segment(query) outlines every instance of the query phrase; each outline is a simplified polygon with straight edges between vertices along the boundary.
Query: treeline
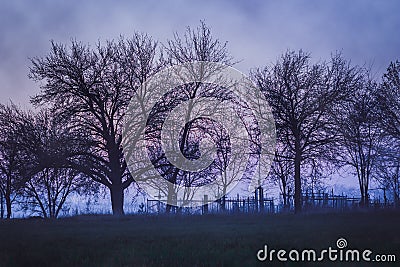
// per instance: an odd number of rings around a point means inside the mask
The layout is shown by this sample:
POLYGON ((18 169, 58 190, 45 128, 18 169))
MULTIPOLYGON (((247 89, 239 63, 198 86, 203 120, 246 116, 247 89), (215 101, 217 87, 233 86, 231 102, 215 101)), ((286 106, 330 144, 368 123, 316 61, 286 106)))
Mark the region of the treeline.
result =
MULTIPOLYGON (((136 33, 130 38, 121 37, 92 47, 74 40, 67 45, 52 42, 52 49, 46 56, 31 59, 29 78, 40 83, 41 91, 31 99, 37 111, 25 111, 12 103, 0 104, 0 185, 1 199, 5 200, 7 218, 11 218, 14 201, 45 217, 58 217, 70 193, 86 194, 98 190, 100 185, 109 189, 113 214, 123 215, 124 191, 135 183, 135 179, 144 173, 142 169, 129 170, 123 152, 123 129, 129 104, 132 97, 143 102, 150 93, 145 82, 154 74, 165 67, 193 61, 208 61, 233 66, 235 61, 229 53, 226 44, 213 37, 208 27, 202 22, 196 29, 188 28, 184 35, 175 34, 173 38, 162 45, 145 33, 136 33)), ((275 119, 277 140, 275 158, 269 175, 266 179, 279 184, 285 204, 289 206, 289 198, 294 195, 296 212, 300 212, 302 190, 313 187, 323 178, 346 166, 350 167, 359 183, 362 204, 367 206, 369 185, 373 178, 391 193, 395 203, 399 204, 400 184, 399 154, 400 130, 400 61, 390 63, 382 79, 373 79, 368 69, 353 65, 339 53, 333 54, 329 60, 311 63, 311 54, 301 51, 286 51, 274 64, 250 71, 250 77, 267 98, 275 119)), ((222 174, 230 155, 229 143, 222 128, 205 119, 185 126, 183 137, 179 141, 180 149, 186 158, 198 158, 199 140, 189 134, 191 130, 210 135, 216 134, 221 145, 217 153, 220 158, 207 175, 194 176, 164 162, 161 167, 166 179, 174 183, 189 181, 193 184, 204 184, 214 175, 222 174)), ((178 89, 188 94, 179 101, 198 97, 199 84, 192 83, 178 89)), ((163 112, 176 105, 171 93, 169 102, 158 107, 163 112)), ((138 118, 149 112, 139 105, 134 108, 138 118)), ((238 177, 231 177, 221 186, 223 190, 238 177)), ((164 194, 170 197, 173 192, 167 189, 164 194)))

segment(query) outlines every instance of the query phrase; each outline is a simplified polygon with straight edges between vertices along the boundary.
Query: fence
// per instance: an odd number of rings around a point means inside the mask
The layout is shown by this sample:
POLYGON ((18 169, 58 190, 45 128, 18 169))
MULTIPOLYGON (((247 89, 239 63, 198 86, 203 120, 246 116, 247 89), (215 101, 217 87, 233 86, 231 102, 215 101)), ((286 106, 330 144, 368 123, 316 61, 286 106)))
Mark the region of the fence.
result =
POLYGON ((325 192, 311 193, 307 193, 302 196, 302 202, 304 210, 314 210, 327 209, 341 211, 356 209, 361 208, 386 208, 393 207, 393 203, 388 203, 385 196, 384 202, 381 202, 380 198, 369 199, 369 203, 366 205, 361 205, 361 199, 357 197, 350 197, 346 195, 334 195, 332 191, 330 194, 325 192))
MULTIPOLYGON (((179 212, 195 214, 220 213, 239 213, 237 212, 246 213, 275 213, 275 207, 273 198, 266 198, 263 193, 263 190, 260 186, 255 192, 254 197, 247 197, 243 198, 238 195, 234 198, 223 197, 215 202, 208 203, 208 195, 204 195, 203 200, 197 202, 196 208, 187 208, 186 207, 174 209, 179 211, 179 212)), ((165 200, 149 200, 148 198, 147 203, 146 212, 151 213, 161 213, 165 212, 166 208, 165 200)), ((182 206, 184 200, 178 200, 178 206, 182 206)))
MULTIPOLYGON (((209 196, 205 195, 203 200, 199 202, 196 208, 190 208, 186 207, 180 208, 174 208, 173 211, 177 212, 195 214, 220 213, 270 213, 291 212, 294 210, 293 203, 293 196, 291 196, 286 207, 281 203, 275 203, 273 198, 267 198, 263 193, 263 189, 260 187, 255 191, 254 196, 244 198, 237 195, 237 197, 233 198, 224 197, 216 201, 206 204, 209 196)), ((360 202, 360 198, 343 195, 334 195, 333 192, 329 193, 325 192, 309 193, 307 192, 302 195, 302 207, 304 211, 322 211, 320 210, 341 211, 352 210, 361 208, 360 202)), ((145 211, 148 213, 164 213, 166 209, 166 205, 163 200, 147 200, 147 205, 145 211)), ((385 201, 383 203, 378 199, 371 199, 367 206, 370 208, 385 208, 393 206, 385 201)), ((178 200, 178 206, 182 206, 183 200, 178 200)))

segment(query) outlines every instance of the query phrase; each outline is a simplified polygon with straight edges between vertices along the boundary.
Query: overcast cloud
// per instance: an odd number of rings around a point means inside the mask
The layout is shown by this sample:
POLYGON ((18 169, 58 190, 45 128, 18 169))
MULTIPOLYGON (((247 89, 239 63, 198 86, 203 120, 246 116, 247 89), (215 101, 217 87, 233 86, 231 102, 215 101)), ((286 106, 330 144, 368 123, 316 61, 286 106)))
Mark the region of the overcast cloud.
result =
POLYGON ((223 41, 228 41, 228 47, 235 59, 242 61, 235 67, 247 74, 250 68, 272 63, 287 49, 303 49, 311 53, 315 60, 329 58, 331 52, 339 50, 355 64, 371 65, 377 77, 381 76, 390 62, 400 58, 400 1, 64 1, 10 1, 0 2, 0 90, 2 104, 10 99, 15 102, 27 105, 30 96, 38 92, 39 85, 34 83, 27 78, 30 57, 43 56, 49 51, 51 39, 57 42, 68 43, 73 38, 93 45, 97 40, 116 38, 121 34, 128 36, 134 31, 144 31, 163 43, 172 36, 173 32, 183 33, 186 26, 196 27, 202 19, 212 28, 214 36, 223 41))

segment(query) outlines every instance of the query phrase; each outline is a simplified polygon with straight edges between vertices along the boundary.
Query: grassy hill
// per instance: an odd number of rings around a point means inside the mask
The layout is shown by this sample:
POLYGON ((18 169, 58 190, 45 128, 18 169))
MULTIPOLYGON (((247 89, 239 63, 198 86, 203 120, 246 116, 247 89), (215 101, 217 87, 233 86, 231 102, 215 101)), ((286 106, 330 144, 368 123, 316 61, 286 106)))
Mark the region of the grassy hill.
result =
MULTIPOLYGON (((360 213, 324 214, 310 214, 250 215, 158 216, 140 215, 117 218, 110 216, 80 216, 55 220, 25 219, 17 219, 9 221, 0 221, 0 266, 154 266, 280 266, 313 266, 312 264, 287 262, 282 264, 276 259, 272 262, 258 262, 256 253, 267 244, 270 249, 310 249, 321 250, 330 246, 336 248, 337 238, 345 238, 348 243, 348 248, 369 249, 375 254, 396 254, 398 265, 400 260, 400 212, 360 213)), ((364 266, 366 263, 332 262, 325 261, 315 266, 364 266)), ((371 266, 396 266, 396 263, 383 263, 379 265, 375 262, 371 266)))

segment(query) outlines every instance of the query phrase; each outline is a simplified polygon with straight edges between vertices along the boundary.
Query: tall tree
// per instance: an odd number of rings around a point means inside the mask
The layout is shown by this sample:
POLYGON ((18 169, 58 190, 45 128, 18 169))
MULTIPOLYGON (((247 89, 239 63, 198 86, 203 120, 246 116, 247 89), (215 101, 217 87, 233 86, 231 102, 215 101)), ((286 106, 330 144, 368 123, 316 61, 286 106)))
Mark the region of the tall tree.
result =
POLYGON ((376 92, 377 106, 377 121, 385 136, 385 142, 382 149, 383 153, 378 165, 376 176, 378 180, 385 188, 390 189, 393 193, 395 205, 400 205, 400 179, 399 181, 400 173, 399 169, 400 139, 400 63, 397 59, 395 62, 391 62, 386 72, 383 76, 383 81, 376 92))
MULTIPOLYGON (((176 33, 175 34, 173 39, 168 41, 165 47, 167 55, 168 62, 173 65, 186 63, 194 61, 200 61, 222 63, 228 65, 232 65, 232 58, 229 54, 227 48, 227 43, 221 43, 221 41, 213 37, 210 28, 202 21, 200 26, 195 29, 188 27, 183 37, 176 33)), ((186 121, 190 121, 190 118, 193 118, 193 114, 194 106, 199 104, 195 99, 198 98, 205 91, 212 90, 213 86, 208 86, 198 82, 187 84, 180 89, 185 96, 183 97, 188 98, 189 106, 185 115, 186 121)), ((196 130, 192 127, 193 123, 186 123, 183 130, 180 138, 179 149, 182 152, 190 150, 189 144, 190 132, 196 130)), ((170 165, 168 180, 173 184, 177 183, 177 180, 180 175, 184 180, 193 174, 187 172, 183 172, 178 168, 170 165)), ((173 199, 177 193, 173 191, 176 189, 169 185, 167 196, 173 199)), ((171 205, 167 205, 167 212, 171 211, 171 205)))
POLYGON ((30 70, 30 77, 36 81, 44 81, 41 92, 32 99, 33 103, 37 105, 50 104, 52 112, 77 128, 86 130, 90 136, 91 148, 86 155, 86 159, 75 166, 77 170, 92 178, 96 182, 103 184, 110 190, 112 209, 114 215, 124 215, 123 205, 124 201, 124 190, 134 181, 133 177, 135 173, 129 173, 122 151, 122 131, 126 109, 132 96, 136 94, 142 94, 143 84, 149 75, 157 71, 160 65, 157 59, 157 43, 145 34, 134 34, 131 39, 121 38, 118 42, 110 41, 103 45, 99 43, 95 48, 73 41, 69 47, 52 42, 52 49, 46 57, 39 57, 32 59, 32 66, 30 70))
POLYGON ((294 163, 294 182, 295 188, 294 197, 295 211, 300 213, 302 205, 302 175, 301 168, 308 159, 321 157, 323 149, 336 138, 334 123, 331 119, 331 112, 337 103, 351 97, 357 85, 358 77, 358 72, 357 68, 350 67, 340 54, 334 55, 329 63, 323 62, 311 64, 310 55, 300 50, 300 52, 288 51, 271 67, 255 70, 253 76, 259 87, 265 92, 275 118, 277 131, 277 140, 287 145, 294 163))
POLYGON ((378 91, 376 95, 378 102, 378 111, 380 125, 383 130, 389 135, 398 140, 400 140, 400 61, 391 62, 386 72, 383 77, 383 82, 378 91))
MULTIPOLYGON (((154 80, 149 84, 144 82, 143 89, 147 94, 138 94, 133 96, 132 102, 136 104, 129 109, 129 121, 125 130, 127 138, 130 140, 126 149, 127 157, 133 159, 128 161, 131 170, 143 170, 150 169, 150 173, 155 167, 156 172, 165 179, 155 181, 149 178, 154 174, 146 174, 146 177, 141 177, 141 181, 146 181, 146 185, 168 197, 167 213, 171 211, 172 207, 176 204, 179 185, 185 184, 188 189, 190 184, 203 184, 210 178, 200 173, 190 173, 183 170, 169 161, 168 157, 169 153, 176 155, 183 155, 187 159, 194 159, 198 158, 200 135, 207 135, 207 130, 203 126, 207 124, 205 120, 196 117, 193 112, 196 108, 205 109, 201 104, 201 96, 205 96, 215 86, 205 85, 200 82, 185 82, 181 85, 175 85, 162 95, 157 95, 159 88, 153 88, 154 80), (183 116, 175 114, 171 120, 171 113, 181 104, 188 104, 187 112, 183 116), (141 163, 142 155, 135 155, 135 150, 145 150, 151 161, 152 166, 147 166, 147 162, 141 163), (137 132, 140 136, 143 129, 146 138, 144 147, 135 148, 138 139, 137 132), (185 119, 182 131, 175 127, 180 119, 185 119), (171 141, 166 142, 169 146, 167 150, 160 141, 171 141), (166 127, 168 117, 171 124, 166 127), (147 123, 142 130, 144 120, 147 123), (162 131, 165 135, 162 139, 162 131)), ((168 65, 174 66, 195 61, 209 61, 225 63, 228 59, 226 48, 226 44, 221 44, 219 40, 214 39, 209 28, 203 23, 196 29, 188 28, 183 38, 179 34, 174 34, 174 39, 168 42, 164 49, 168 65)), ((188 202, 193 195, 193 191, 185 189, 184 196, 188 202)), ((167 87, 163 81, 160 87, 167 87)))
POLYGON ((378 126, 375 109, 376 105, 375 97, 376 83, 366 77, 364 81, 360 81, 358 88, 353 98, 341 104, 335 114, 337 126, 340 133, 340 139, 337 147, 341 150, 337 154, 337 159, 344 164, 352 167, 358 179, 361 197, 361 205, 368 205, 369 201, 368 196, 368 190, 373 171, 379 159, 381 144, 383 140, 383 135, 378 126))
POLYGON ((27 112, 25 112, 12 103, 6 105, 0 104, 0 189, 6 205, 7 218, 11 218, 12 214, 12 205, 22 187, 23 187, 29 176, 28 170, 30 170, 33 158, 30 158, 26 148, 23 144, 25 143, 24 136, 25 131, 23 128, 27 126, 23 123, 32 116, 27 112))

